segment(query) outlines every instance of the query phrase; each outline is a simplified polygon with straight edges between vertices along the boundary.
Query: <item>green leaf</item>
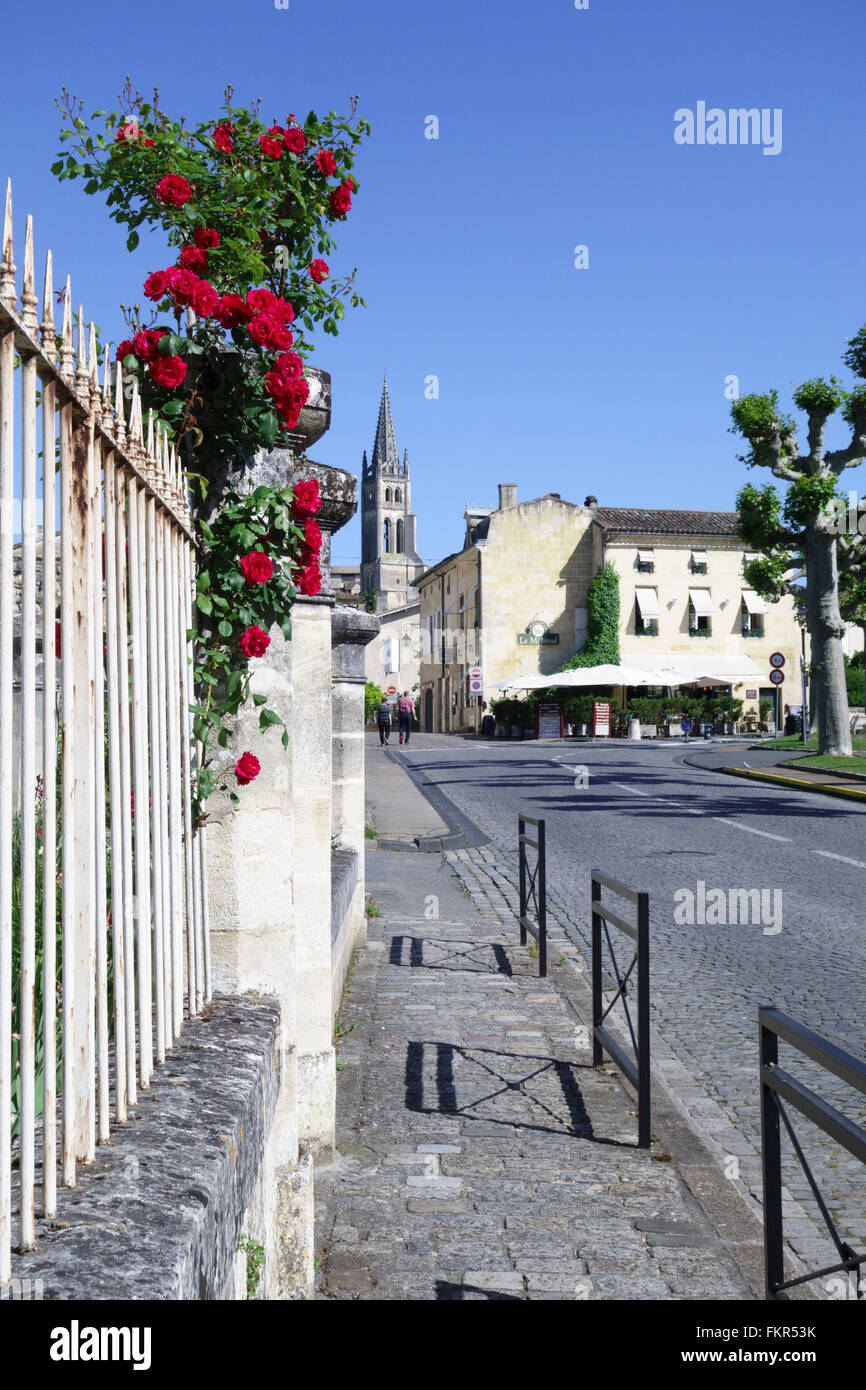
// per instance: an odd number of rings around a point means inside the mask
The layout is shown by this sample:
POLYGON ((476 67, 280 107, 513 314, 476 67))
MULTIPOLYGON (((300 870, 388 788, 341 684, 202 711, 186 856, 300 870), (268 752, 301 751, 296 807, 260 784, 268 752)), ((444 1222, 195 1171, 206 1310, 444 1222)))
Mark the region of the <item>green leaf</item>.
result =
POLYGON ((137 231, 131 231, 128 236, 126 244, 127 246, 127 250, 131 252, 135 250, 139 243, 139 235, 137 231))
POLYGON ((267 696, 263 694, 253 694, 253 702, 256 707, 259 707, 266 704, 267 696))
POLYGON ((199 594, 196 599, 196 603, 199 610, 206 615, 210 615, 212 612, 212 604, 211 600, 207 595, 199 594))
POLYGON ((218 630, 223 637, 230 638, 233 631, 233 627, 231 623, 225 620, 221 620, 218 625, 218 630))
POLYGON ((283 722, 279 715, 268 709, 262 709, 259 718, 259 728, 262 732, 276 724, 282 724, 283 722))

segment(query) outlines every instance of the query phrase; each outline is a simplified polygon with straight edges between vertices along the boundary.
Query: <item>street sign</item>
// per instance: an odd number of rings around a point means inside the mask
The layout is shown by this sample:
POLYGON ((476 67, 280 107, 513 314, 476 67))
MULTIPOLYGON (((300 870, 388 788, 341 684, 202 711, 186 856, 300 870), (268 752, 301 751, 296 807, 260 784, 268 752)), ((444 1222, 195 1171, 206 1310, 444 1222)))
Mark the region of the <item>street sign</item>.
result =
POLYGON ((691 733, 693 729, 693 722, 687 718, 681 722, 681 729, 683 733, 687 735, 691 733))
POLYGON ((393 685, 388 687, 387 694, 394 697, 397 693, 397 688, 393 685))
POLYGON ((785 656, 780 652, 775 652, 770 657, 770 666, 776 669, 783 667, 785 664, 785 656))
POLYGON ((785 677, 784 672, 778 669, 773 669, 769 675, 769 679, 774 685, 779 686, 784 682, 785 677))
POLYGON ((483 673, 481 667, 475 667, 470 669, 469 673, 469 687, 470 695, 481 695, 483 691, 483 673))

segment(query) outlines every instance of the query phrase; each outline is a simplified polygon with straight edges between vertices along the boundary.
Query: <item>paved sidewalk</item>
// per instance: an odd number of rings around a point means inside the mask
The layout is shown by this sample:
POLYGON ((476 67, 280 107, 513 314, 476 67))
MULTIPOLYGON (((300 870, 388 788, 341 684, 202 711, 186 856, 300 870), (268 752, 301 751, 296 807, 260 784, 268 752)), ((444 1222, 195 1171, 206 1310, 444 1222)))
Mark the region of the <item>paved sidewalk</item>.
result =
POLYGON ((501 921, 480 889, 467 896, 446 857, 368 851, 368 892, 381 909, 348 987, 340 1022, 336 1164, 316 1175, 320 1297, 373 1300, 475 1300, 742 1299, 752 1297, 741 1272, 666 1153, 637 1151, 635 1109, 612 1067, 591 1068, 585 1028, 557 986, 558 960, 576 949, 557 932, 550 941, 551 979, 538 980, 536 959, 517 945, 517 928, 501 921))
MULTIPOLYGON (((365 769, 366 787, 365 800, 368 820, 381 840, 397 840, 412 843, 417 838, 449 835, 449 827, 398 764, 389 757, 387 749, 380 747, 378 734, 365 733, 366 751, 365 769)), ((396 732, 392 738, 390 747, 399 749, 396 732)))

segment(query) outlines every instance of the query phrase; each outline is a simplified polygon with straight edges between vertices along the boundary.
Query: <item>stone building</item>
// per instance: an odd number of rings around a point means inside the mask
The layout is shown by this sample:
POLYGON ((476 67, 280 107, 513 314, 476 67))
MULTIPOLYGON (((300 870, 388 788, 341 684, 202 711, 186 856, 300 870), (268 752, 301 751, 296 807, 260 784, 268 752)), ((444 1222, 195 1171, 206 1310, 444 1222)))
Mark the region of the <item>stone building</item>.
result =
POLYGON ((738 538, 736 513, 600 507, 593 495, 577 506, 554 493, 519 504, 515 485, 499 485, 499 507, 466 507, 464 547, 424 572, 416 581, 421 598, 421 724, 430 732, 478 729, 483 703, 498 695, 500 683, 517 676, 553 673, 585 646, 587 630, 587 589, 592 578, 609 559, 620 577, 620 660, 639 667, 729 677, 732 692, 750 711, 771 692, 769 656, 777 651, 785 655, 783 700, 799 705, 801 636, 790 597, 768 605, 749 589, 742 572, 752 555, 738 538), (481 695, 473 693, 470 671, 481 668, 481 695))

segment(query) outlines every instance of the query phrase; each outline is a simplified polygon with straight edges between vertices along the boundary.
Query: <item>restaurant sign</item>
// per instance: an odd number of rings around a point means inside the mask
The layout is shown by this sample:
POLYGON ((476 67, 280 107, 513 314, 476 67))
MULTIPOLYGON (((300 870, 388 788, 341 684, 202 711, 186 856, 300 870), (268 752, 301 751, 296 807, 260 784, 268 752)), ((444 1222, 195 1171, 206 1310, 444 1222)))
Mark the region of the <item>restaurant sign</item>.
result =
POLYGON ((528 625, 525 631, 517 635, 518 645, 545 646, 559 645, 560 637, 558 633, 551 633, 547 624, 540 619, 533 619, 528 625))

